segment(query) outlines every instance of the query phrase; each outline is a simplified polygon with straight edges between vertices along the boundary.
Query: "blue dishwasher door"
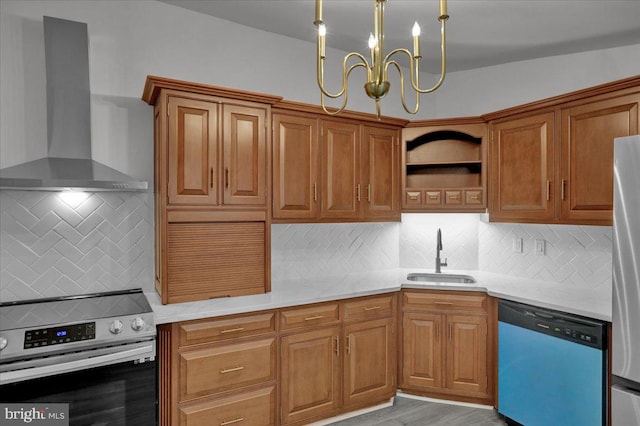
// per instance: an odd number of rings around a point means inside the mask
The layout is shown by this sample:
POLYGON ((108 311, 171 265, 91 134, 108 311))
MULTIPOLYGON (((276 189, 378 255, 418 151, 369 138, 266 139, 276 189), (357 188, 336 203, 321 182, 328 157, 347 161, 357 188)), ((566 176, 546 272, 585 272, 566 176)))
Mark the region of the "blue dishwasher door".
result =
POLYGON ((604 424, 604 375, 603 370, 606 352, 602 350, 576 343, 504 322, 499 322, 499 366, 498 409, 499 413, 526 426, 600 426, 604 424))

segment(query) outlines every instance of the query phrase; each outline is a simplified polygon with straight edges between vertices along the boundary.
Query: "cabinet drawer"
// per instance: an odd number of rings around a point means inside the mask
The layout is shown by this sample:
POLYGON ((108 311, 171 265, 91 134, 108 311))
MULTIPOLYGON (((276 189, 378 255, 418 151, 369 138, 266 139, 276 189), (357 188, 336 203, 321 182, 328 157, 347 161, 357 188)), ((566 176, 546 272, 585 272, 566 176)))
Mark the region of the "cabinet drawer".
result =
POLYGON ((482 190, 466 190, 465 193, 465 204, 470 205, 481 205, 483 204, 482 195, 482 190))
POLYGON ((462 204, 462 198, 461 191, 455 190, 457 191, 445 191, 445 204, 451 205, 452 204, 462 204))
POLYGON ((180 376, 179 397, 181 401, 238 387, 258 383, 275 379, 275 352, 276 348, 275 337, 251 342, 219 346, 181 352, 179 356, 180 376))
POLYGON ((467 311, 482 312, 487 310, 487 296, 482 292, 467 292, 471 294, 443 292, 403 292, 403 309, 423 309, 443 311, 467 311))
POLYGON ((233 425, 250 426, 267 426, 275 424, 275 386, 217 399, 210 399, 179 408, 180 426, 205 426, 216 425, 229 426, 233 425))
POLYGON ((407 190, 405 193, 405 202, 407 206, 418 206, 422 204, 422 192, 420 191, 407 190))
POLYGON ((270 313, 230 318, 208 320, 186 323, 180 325, 180 347, 200 343, 266 333, 275 332, 275 313, 269 312, 270 313))
POLYGON ((344 302, 344 320, 367 318, 388 316, 392 314, 395 300, 394 296, 390 295, 389 296, 352 300, 354 301, 344 302))
POLYGON ((280 315, 280 325, 282 330, 284 330, 298 327, 311 326, 336 322, 340 320, 339 311, 339 303, 332 303, 316 306, 300 308, 282 311, 280 315))
POLYGON ((426 193, 425 202, 428 205, 437 205, 441 204, 441 191, 437 191, 429 190, 424 193, 426 193))

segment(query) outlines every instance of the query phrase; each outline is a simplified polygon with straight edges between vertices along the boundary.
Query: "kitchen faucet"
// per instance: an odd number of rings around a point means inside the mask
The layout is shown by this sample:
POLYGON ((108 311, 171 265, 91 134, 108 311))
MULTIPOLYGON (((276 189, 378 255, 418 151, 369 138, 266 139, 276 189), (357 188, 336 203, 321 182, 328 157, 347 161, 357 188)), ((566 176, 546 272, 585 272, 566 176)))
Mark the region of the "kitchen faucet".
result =
POLYGON ((437 234, 437 253, 435 261, 435 272, 437 273, 441 273, 441 266, 448 266, 447 262, 447 258, 445 258, 444 262, 441 262, 440 257, 440 252, 443 248, 442 244, 441 229, 438 229, 437 234))

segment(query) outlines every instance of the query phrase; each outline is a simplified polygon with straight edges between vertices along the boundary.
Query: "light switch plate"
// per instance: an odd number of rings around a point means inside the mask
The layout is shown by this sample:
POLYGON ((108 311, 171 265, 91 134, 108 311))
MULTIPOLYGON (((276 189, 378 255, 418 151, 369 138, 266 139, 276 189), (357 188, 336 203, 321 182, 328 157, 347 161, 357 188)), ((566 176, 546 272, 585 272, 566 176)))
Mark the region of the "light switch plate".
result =
POLYGON ((546 245, 545 240, 541 240, 537 239, 535 241, 535 254, 544 256, 545 254, 546 245))
POLYGON ((522 253, 523 251, 523 245, 522 238, 518 237, 513 237, 512 244, 512 251, 516 253, 522 253))

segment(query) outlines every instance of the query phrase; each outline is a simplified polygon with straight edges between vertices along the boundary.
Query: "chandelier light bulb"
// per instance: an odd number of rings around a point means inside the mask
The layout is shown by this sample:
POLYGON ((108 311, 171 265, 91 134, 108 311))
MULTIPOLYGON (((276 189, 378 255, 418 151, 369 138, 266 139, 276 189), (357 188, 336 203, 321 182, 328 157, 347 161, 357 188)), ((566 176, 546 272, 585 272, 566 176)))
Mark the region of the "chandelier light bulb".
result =
POLYGON ((412 31, 412 35, 413 37, 417 37, 420 36, 421 31, 420 28, 419 23, 418 25, 417 21, 416 21, 413 26, 412 31))
POLYGON ((324 24, 320 24, 318 27, 318 34, 321 38, 322 37, 326 36, 326 27, 324 24))
POLYGON ((372 33, 371 32, 368 41, 368 47, 371 49, 375 48, 377 44, 377 40, 376 39, 372 33))

